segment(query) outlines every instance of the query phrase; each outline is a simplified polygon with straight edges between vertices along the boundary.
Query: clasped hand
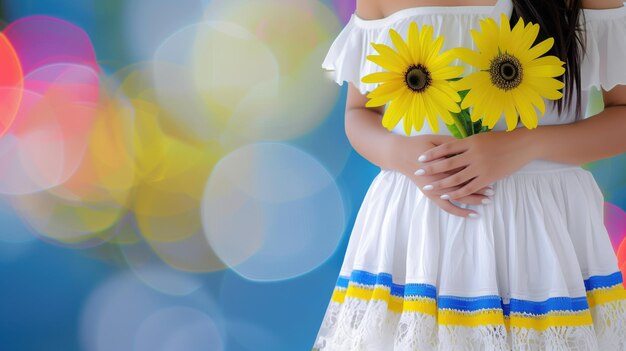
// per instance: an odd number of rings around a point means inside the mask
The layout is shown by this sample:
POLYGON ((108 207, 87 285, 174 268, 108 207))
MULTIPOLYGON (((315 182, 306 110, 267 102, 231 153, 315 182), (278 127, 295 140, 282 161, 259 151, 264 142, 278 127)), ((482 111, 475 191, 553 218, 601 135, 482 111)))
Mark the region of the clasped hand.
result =
POLYGON ((518 133, 502 131, 492 131, 484 133, 479 133, 463 139, 458 139, 452 136, 442 135, 430 135, 428 140, 432 146, 422 153, 418 160, 414 162, 416 169, 410 177, 423 193, 446 211, 463 217, 468 216, 474 217, 479 215, 474 211, 454 205, 451 201, 455 201, 469 204, 487 204, 492 201, 488 197, 494 194, 491 186, 494 182, 511 174, 532 160, 531 154, 528 147, 523 142, 518 133))

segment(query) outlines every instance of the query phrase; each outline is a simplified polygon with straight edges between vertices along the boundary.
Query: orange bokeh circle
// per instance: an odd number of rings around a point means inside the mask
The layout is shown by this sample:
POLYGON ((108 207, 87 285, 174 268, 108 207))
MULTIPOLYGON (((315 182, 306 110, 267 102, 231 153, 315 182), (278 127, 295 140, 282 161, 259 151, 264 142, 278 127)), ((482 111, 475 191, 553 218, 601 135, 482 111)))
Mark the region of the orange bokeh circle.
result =
POLYGON ((23 71, 17 54, 13 46, 4 34, 0 33, 0 106, 3 106, 0 110, 0 137, 4 135, 10 127, 15 119, 18 110, 20 105, 23 92, 23 71))

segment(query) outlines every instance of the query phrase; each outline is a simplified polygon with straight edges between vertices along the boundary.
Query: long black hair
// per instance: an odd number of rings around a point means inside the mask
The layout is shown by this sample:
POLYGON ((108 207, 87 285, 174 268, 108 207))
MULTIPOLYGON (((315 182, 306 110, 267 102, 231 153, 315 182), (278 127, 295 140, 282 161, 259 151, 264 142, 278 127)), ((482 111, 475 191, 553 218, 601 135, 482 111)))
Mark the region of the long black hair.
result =
POLYGON ((513 0, 514 8, 511 18, 511 25, 515 25, 520 17, 527 23, 531 22, 540 25, 540 30, 536 44, 550 37, 554 38, 554 46, 548 54, 559 57, 565 63, 566 73, 559 78, 565 85, 563 90, 564 98, 557 100, 557 110, 560 116, 565 106, 571 107, 574 94, 577 102, 575 108, 576 118, 581 117, 581 76, 580 69, 582 58, 585 52, 584 33, 584 14, 582 10, 582 0, 513 0))

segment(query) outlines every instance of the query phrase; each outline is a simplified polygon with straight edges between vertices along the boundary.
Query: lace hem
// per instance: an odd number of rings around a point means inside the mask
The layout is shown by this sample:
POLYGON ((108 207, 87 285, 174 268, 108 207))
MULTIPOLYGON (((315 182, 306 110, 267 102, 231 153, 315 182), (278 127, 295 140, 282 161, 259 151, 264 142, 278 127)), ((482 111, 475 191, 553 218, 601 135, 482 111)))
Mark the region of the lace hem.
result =
POLYGON ((616 300, 591 307, 591 310, 600 350, 626 350, 626 300, 616 300))
POLYGON ((365 300, 357 298, 346 297, 343 303, 333 300, 329 304, 316 340, 312 350, 323 351, 378 351, 391 350, 395 351, 432 350, 542 350, 569 351, 626 350, 626 300, 616 300, 596 305, 590 308, 593 324, 577 326, 552 326, 540 331, 531 328, 511 327, 509 331, 504 324, 483 325, 475 326, 438 325, 435 316, 419 312, 410 312, 406 311, 399 313, 389 310, 387 302, 380 300, 365 300))

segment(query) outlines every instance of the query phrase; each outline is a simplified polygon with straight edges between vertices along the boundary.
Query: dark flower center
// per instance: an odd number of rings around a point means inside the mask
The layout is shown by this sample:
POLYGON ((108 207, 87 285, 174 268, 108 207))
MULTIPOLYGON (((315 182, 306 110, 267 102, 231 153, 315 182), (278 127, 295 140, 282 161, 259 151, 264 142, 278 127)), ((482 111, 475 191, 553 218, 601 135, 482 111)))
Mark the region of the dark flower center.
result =
POLYGON ((492 60, 489 71, 492 83, 501 90, 510 90, 515 88, 521 84, 523 76, 523 71, 521 63, 517 58, 506 53, 501 53, 492 60))
POLYGON ((419 64, 419 65, 410 66, 407 70, 405 74, 405 81, 407 86, 412 90, 416 92, 422 92, 431 85, 432 79, 429 71, 423 65, 419 64))

